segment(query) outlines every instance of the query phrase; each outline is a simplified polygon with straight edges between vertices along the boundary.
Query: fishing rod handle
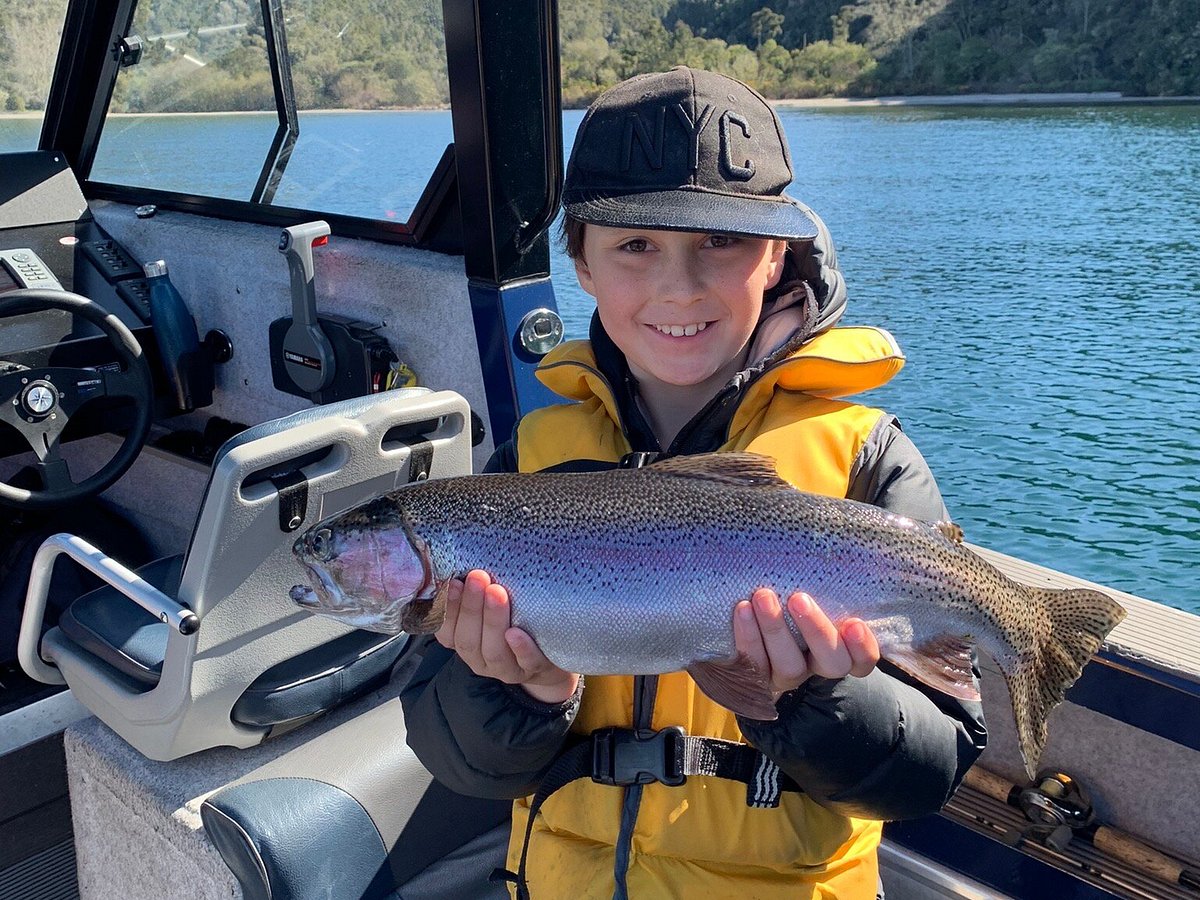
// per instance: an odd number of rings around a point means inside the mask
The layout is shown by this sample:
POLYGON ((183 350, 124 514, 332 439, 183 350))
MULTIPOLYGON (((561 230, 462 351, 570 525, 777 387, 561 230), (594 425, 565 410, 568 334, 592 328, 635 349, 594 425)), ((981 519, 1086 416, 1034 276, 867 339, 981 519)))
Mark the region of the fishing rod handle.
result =
MULTIPOLYGON (((1146 874, 1171 884, 1180 884, 1200 888, 1200 873, 1190 870, 1183 864, 1164 853, 1149 846, 1110 826, 1093 825, 1078 832, 1085 840, 1089 840, 1099 851, 1129 864, 1146 874)), ((1016 786, 1004 778, 976 765, 968 771, 963 780, 964 784, 1000 802, 1016 806, 1016 786)))
POLYGON ((1010 804, 1010 797, 1015 788, 1012 783, 998 775, 976 765, 968 770, 963 780, 964 784, 1002 803, 1010 804))
POLYGON ((1094 846, 1103 853, 1127 863, 1148 875, 1172 884, 1187 883, 1183 876, 1187 869, 1182 863, 1112 827, 1102 825, 1097 827, 1091 839, 1094 846))

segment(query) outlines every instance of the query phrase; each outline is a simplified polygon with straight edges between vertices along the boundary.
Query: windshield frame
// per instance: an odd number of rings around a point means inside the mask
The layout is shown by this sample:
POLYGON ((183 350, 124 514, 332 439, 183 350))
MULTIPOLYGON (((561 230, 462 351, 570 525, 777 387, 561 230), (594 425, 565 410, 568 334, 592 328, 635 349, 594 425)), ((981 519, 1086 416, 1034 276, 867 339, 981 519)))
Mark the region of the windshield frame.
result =
POLYGON ((278 124, 274 139, 265 157, 260 176, 254 190, 251 202, 266 205, 271 205, 300 133, 300 126, 290 62, 287 47, 285 19, 281 0, 260 0, 269 66, 271 74, 278 124))
POLYGON ((275 139, 267 150, 252 200, 229 199, 90 180, 90 175, 121 64, 121 47, 132 26, 137 0, 116 0, 111 4, 93 0, 69 0, 38 148, 63 152, 74 171, 86 197, 138 205, 152 204, 159 208, 240 221, 284 226, 308 219, 323 218, 339 233, 462 256, 463 244, 458 205, 457 178, 453 143, 446 147, 406 223, 270 204, 299 129, 283 33, 270 28, 271 10, 279 8, 279 0, 261 0, 268 27, 268 52, 279 124, 275 139))

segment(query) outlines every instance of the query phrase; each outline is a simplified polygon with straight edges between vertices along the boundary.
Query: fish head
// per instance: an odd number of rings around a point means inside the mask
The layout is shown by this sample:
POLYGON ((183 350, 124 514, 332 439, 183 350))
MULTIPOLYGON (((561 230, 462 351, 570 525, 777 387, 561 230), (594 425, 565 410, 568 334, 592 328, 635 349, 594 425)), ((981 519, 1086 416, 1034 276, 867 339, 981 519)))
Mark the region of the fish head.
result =
POLYGON ((356 627, 384 633, 429 633, 439 628, 445 605, 438 602, 438 587, 428 546, 410 530, 394 507, 377 501, 361 508, 318 522, 298 538, 293 545, 293 554, 309 574, 309 583, 293 586, 288 594, 297 607, 356 627))

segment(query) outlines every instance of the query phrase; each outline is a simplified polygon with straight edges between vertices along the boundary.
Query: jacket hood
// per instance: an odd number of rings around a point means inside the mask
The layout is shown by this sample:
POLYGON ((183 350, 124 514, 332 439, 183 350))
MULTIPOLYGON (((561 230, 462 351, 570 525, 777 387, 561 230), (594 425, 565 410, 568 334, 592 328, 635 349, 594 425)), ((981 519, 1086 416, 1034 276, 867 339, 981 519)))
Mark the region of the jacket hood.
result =
POLYGON ((760 322, 752 338, 747 360, 750 366, 788 355, 809 340, 833 327, 841 318, 846 308, 848 297, 845 280, 837 264, 836 253, 830 233, 821 218, 807 206, 803 208, 817 226, 818 236, 811 241, 791 241, 784 262, 784 270, 779 282, 765 297, 760 322))

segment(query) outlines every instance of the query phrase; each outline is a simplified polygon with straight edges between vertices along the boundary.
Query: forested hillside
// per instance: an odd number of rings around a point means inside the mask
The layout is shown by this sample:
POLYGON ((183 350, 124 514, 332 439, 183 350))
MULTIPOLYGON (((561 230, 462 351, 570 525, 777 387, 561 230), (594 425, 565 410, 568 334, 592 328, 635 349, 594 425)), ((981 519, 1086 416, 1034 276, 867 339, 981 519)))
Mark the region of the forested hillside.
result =
MULTIPOLYGON (((662 65, 684 62, 709 65, 751 80, 768 95, 779 97, 842 94, 866 96, 887 94, 1114 90, 1137 95, 1200 95, 1200 0, 855 0, 677 0, 673 3, 614 3, 609 0, 561 0, 578 22, 595 22, 604 9, 627 8, 630 15, 656 16, 661 27, 650 27, 640 36, 641 46, 657 44, 667 51, 655 61, 662 65)), ((625 41, 615 34, 609 59, 623 60, 625 41)), ((568 14, 563 12, 564 66, 568 66, 568 14)), ((563 75, 568 95, 582 85, 563 75)))
POLYGON ((39 108, 44 104, 55 61, 53 49, 57 48, 65 5, 39 0, 29 3, 20 3, 16 0, 0 0, 0 111, 21 111, 28 107, 39 108))
MULTIPOLYGON (((564 99, 571 105, 585 104, 603 88, 629 75, 681 63, 718 70, 742 78, 772 97, 1019 91, 1117 91, 1142 95, 1200 95, 1200 0, 793 0, 559 0, 564 99)), ((376 108, 441 105, 447 101, 440 0, 286 0, 286 35, 301 108, 376 108)), ((270 109, 273 103, 258 3, 247 0, 142 0, 134 28, 150 41, 143 64, 122 74, 114 100, 115 109, 134 111, 270 109)), ((65 4, 60 0, 0 0, 0 111, 41 107, 54 61, 45 48, 53 46, 65 4)))

